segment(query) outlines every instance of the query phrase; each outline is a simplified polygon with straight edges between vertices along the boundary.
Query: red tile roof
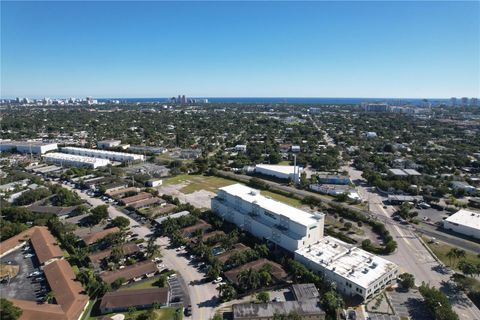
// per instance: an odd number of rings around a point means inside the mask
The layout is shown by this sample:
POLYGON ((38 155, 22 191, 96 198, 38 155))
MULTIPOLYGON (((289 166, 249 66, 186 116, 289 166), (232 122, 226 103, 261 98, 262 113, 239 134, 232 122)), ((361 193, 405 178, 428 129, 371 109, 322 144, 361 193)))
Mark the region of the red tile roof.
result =
POLYGON ((155 303, 162 305, 167 304, 169 297, 169 288, 152 288, 150 289, 145 289, 127 290, 111 292, 106 293, 102 299, 100 306, 100 310, 111 309, 126 309, 130 307, 145 306, 151 305, 155 303))
POLYGON ((31 236, 31 242, 34 249, 37 257, 40 263, 43 264, 48 261, 55 258, 63 258, 63 253, 58 244, 57 241, 49 231, 47 227, 36 227, 36 229, 31 236))
POLYGON ((117 227, 112 227, 114 228, 105 229, 98 232, 89 233, 81 237, 83 241, 86 245, 90 245, 102 239, 108 235, 111 234, 119 232, 121 230, 117 227))
POLYGON ((154 273, 158 271, 158 270, 154 262, 149 260, 141 262, 136 264, 128 266, 123 269, 112 271, 107 271, 100 274, 100 278, 105 282, 111 284, 116 280, 122 278, 126 280, 130 280, 137 277, 141 277, 147 274, 154 273))

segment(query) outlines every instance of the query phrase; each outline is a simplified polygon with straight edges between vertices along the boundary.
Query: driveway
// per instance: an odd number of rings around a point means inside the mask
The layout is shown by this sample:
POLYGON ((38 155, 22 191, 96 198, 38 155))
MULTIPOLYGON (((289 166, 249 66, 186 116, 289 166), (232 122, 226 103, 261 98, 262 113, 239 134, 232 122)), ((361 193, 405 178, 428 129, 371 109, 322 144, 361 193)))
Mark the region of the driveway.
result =
MULTIPOLYGON (((156 243, 161 246, 161 253, 163 257, 163 263, 168 268, 174 270, 182 276, 179 279, 180 284, 183 289, 188 291, 188 297, 184 297, 187 302, 189 298, 192 306, 192 315, 191 319, 205 320, 209 320, 214 316, 215 308, 219 303, 216 297, 217 293, 216 286, 209 281, 204 281, 204 273, 198 271, 189 259, 179 253, 174 249, 170 247, 170 240, 166 237, 156 238, 156 243)), ((77 189, 68 188, 77 193, 81 198, 85 200, 94 207, 100 205, 109 205, 108 211, 111 219, 120 216, 124 217, 130 220, 130 227, 140 224, 134 220, 120 210, 98 198, 91 197, 77 189)), ((141 225, 132 229, 141 237, 148 241, 147 235, 153 233, 150 229, 141 225)), ((186 319, 190 319, 188 316, 186 319)))
POLYGON ((170 239, 166 237, 161 237, 157 239, 157 244, 161 245, 161 251, 163 258, 163 262, 167 268, 177 271, 180 274, 184 281, 190 297, 192 308, 192 319, 207 320, 211 319, 215 313, 215 308, 219 305, 220 301, 216 297, 218 293, 216 289, 217 286, 210 281, 206 281, 205 274, 199 271, 193 263, 189 260, 187 255, 183 252, 178 252, 170 246, 170 239))

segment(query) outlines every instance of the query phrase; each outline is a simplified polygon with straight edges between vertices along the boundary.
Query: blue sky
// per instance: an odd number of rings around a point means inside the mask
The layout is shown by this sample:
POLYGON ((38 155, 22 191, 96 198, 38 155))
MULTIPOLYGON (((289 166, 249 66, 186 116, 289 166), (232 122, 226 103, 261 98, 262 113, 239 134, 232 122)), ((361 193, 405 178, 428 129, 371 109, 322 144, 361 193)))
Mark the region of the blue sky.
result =
POLYGON ((480 7, 478 2, 197 2, 1 2, 1 97, 62 97, 91 95, 97 97, 166 97, 184 94, 189 96, 224 97, 422 97, 480 96, 480 7))

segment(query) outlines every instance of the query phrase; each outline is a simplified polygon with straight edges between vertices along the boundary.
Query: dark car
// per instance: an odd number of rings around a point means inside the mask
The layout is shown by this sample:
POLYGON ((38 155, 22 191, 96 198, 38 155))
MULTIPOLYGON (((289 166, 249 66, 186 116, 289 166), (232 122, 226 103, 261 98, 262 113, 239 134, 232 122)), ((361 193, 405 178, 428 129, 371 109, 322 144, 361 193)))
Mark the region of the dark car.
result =
POLYGON ((184 311, 184 315, 187 316, 191 316, 192 312, 192 309, 190 305, 186 307, 184 311))

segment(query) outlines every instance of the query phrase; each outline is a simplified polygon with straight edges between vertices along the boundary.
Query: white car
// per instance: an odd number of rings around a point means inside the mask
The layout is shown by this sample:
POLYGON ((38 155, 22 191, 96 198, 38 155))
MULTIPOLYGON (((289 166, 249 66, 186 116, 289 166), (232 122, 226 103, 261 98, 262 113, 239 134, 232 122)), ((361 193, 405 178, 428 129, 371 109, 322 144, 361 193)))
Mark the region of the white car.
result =
POLYGON ((34 256, 34 254, 28 254, 23 257, 25 258, 30 258, 34 256))
POLYGON ((216 278, 213 282, 213 283, 217 284, 222 282, 223 280, 223 278, 221 277, 216 278))
POLYGON ((31 273, 30 272, 29 277, 32 277, 40 275, 42 273, 39 271, 35 271, 31 273))
POLYGON ((174 279, 178 276, 175 274, 170 274, 172 275, 168 276, 167 280, 168 278, 168 280, 173 279, 174 279))

